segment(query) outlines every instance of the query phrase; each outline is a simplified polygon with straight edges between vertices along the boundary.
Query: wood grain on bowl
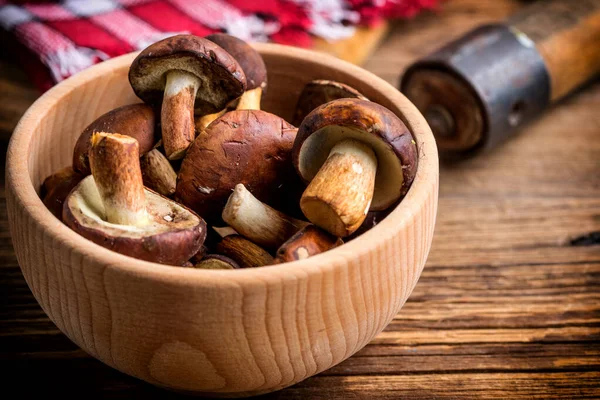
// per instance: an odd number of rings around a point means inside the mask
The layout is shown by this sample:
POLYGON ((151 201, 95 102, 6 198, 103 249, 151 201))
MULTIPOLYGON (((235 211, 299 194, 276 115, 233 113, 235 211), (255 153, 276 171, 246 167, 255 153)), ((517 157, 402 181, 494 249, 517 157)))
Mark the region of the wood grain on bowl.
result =
POLYGON ((391 321, 407 299, 418 280, 430 248, 437 207, 438 183, 437 151, 430 131, 420 114, 394 87, 360 68, 329 57, 314 57, 312 52, 265 44, 256 46, 265 59, 269 73, 270 88, 264 99, 264 109, 290 119, 299 94, 306 83, 316 78, 331 79, 347 83, 398 115, 414 134, 419 150, 419 165, 414 184, 398 207, 372 230, 351 242, 314 257, 281 266, 234 270, 203 270, 168 267, 133 259, 97 246, 68 229, 45 208, 37 193, 44 177, 69 164, 74 144, 82 129, 98 116, 117 106, 138 102, 127 81, 127 70, 135 55, 120 57, 95 66, 51 89, 30 108, 15 131, 7 155, 7 204, 13 244, 25 279, 40 305, 60 330, 85 351, 114 368, 159 386, 181 391, 222 396, 237 396, 267 392, 286 387, 335 365, 362 348, 391 321))

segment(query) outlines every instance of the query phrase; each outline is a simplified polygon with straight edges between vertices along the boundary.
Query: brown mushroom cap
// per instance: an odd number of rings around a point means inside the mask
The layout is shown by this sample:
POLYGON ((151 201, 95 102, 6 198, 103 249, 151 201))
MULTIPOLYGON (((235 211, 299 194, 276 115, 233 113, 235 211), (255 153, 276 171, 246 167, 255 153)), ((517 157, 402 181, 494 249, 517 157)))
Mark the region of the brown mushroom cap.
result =
POLYGON ((126 105, 110 111, 100 116, 83 130, 75 145, 73 156, 73 167, 75 171, 86 175, 91 173, 88 156, 91 148, 90 139, 93 133, 100 132, 117 133, 135 138, 139 144, 140 156, 151 150, 158 140, 160 131, 155 129, 155 115, 151 107, 142 103, 137 104, 126 105))
POLYGON ((41 195, 43 199, 44 204, 58 219, 62 219, 62 211, 64 202, 71 191, 85 176, 73 170, 73 167, 65 167, 56 173, 46 178, 42 185, 41 195))
POLYGON ((265 93, 267 85, 267 70, 263 59, 260 55, 254 48, 244 41, 233 36, 223 33, 216 33, 204 37, 215 43, 224 49, 236 59, 242 68, 246 77, 247 86, 247 90, 255 89, 260 87, 265 93))
POLYGON ((139 227, 114 224, 107 222, 104 213, 104 206, 93 177, 90 175, 80 182, 67 198, 63 208, 63 221, 73 230, 88 239, 104 247, 122 254, 148 261, 171 265, 181 265, 198 252, 206 237, 206 224, 201 218, 185 207, 166 198, 148 189, 144 189, 146 200, 147 224, 139 227))
POLYGON ((416 144, 410 132, 404 123, 388 109, 376 103, 360 99, 338 99, 325 104, 312 111, 304 120, 299 128, 292 151, 293 163, 300 177, 306 182, 310 182, 327 159, 333 146, 346 139, 353 139, 370 146, 375 153, 378 160, 374 194, 370 210, 382 210, 389 207, 406 193, 415 176, 418 159, 416 144))
POLYGON ((246 80, 243 70, 235 59, 222 48, 209 40, 192 35, 176 35, 155 43, 143 50, 134 60, 129 71, 129 81, 136 95, 147 103, 152 104, 160 103, 163 97, 166 81, 166 74, 173 69, 187 72, 197 77, 201 82, 196 95, 195 108, 202 115, 216 112, 222 109, 232 100, 242 95, 246 88, 246 80))
MULTIPOLYGON (((198 263, 210 252, 208 247, 206 245, 206 240, 205 242, 200 248, 198 251, 189 261, 194 265, 198 263)), ((208 232, 211 230, 207 230, 207 235, 208 237, 208 232)))
POLYGON ((356 98, 364 100, 369 100, 357 90, 348 85, 336 81, 328 80, 313 80, 306 85, 301 93, 297 103, 293 123, 295 126, 299 126, 307 115, 313 110, 319 106, 334 100, 344 98, 356 98))
POLYGON ((229 257, 217 254, 209 254, 204 257, 200 262, 194 265, 194 268, 201 269, 237 269, 241 268, 236 262, 229 257))
POLYGON ((209 126, 204 134, 199 135, 189 148, 178 175, 175 198, 201 215, 210 223, 218 225, 221 220, 221 212, 236 185, 241 183, 258 198, 274 206, 273 201, 288 202, 290 193, 298 194, 302 186, 298 179, 291 163, 291 150, 297 130, 277 115, 258 110, 235 110, 224 115, 209 126))
POLYGON ((397 204, 394 204, 386 209, 378 211, 372 211, 368 212, 366 218, 358 229, 348 237, 347 236, 346 241, 354 239, 373 228, 378 224, 392 212, 397 204))

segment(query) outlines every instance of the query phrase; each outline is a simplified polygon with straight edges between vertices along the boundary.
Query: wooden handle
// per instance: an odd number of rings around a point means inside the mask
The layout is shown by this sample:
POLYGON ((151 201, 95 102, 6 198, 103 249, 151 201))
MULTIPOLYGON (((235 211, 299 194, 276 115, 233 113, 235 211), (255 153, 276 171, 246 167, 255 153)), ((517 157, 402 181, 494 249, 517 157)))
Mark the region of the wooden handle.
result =
POLYGON ((551 101, 556 101, 600 72, 600 0, 544 0, 535 3, 513 17, 509 21, 510 26, 532 40, 544 60, 551 79, 551 101))

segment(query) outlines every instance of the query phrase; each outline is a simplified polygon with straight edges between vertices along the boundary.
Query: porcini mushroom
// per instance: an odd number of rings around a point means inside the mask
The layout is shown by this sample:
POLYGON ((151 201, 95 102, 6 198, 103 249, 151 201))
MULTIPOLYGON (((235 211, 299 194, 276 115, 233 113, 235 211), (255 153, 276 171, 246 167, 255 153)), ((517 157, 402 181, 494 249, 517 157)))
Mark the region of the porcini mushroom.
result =
POLYGON ((290 237, 309 223, 288 216, 281 212, 276 210, 261 202, 241 184, 236 185, 223 210, 222 216, 223 220, 236 230, 237 232, 263 248, 275 250, 290 237))
POLYGON ((117 133, 135 138, 139 144, 139 152, 141 156, 151 150, 159 139, 155 133, 155 115, 151 107, 142 103, 137 104, 126 105, 110 111, 100 116, 84 129, 76 142, 73 154, 73 167, 75 171, 86 175, 90 174, 90 169, 88 156, 91 146, 90 138, 95 132, 117 133))
POLYGON ((262 94, 266 91, 267 83, 267 70, 264 61, 261 56, 254 48, 244 41, 233 36, 223 33, 217 33, 206 36, 205 38, 215 43, 224 49, 236 59, 242 68, 246 77, 246 81, 247 85, 246 90, 240 98, 236 109, 240 110, 244 109, 255 110, 259 110, 262 94))
POLYGON ((297 176, 291 162, 291 150, 296 132, 295 128, 276 115, 258 110, 236 110, 227 113, 215 121, 207 128, 206 133, 197 137, 183 161, 178 176, 175 198, 201 215, 211 224, 216 225, 220 223, 221 211, 236 184, 242 183, 258 198, 263 201, 272 200, 275 207, 297 202, 288 200, 294 194, 299 195, 304 186, 297 176))
POLYGON ((242 268, 252 268, 273 264, 273 257, 266 251, 252 242, 239 235, 228 235, 222 239, 220 243, 216 246, 216 251, 220 254, 224 255, 232 259, 242 268))
POLYGON ((278 249, 273 263, 277 264, 304 259, 326 251, 341 245, 343 242, 340 238, 336 237, 321 229, 313 225, 307 225, 295 234, 289 239, 278 249))
POLYGON ((338 237, 348 236, 359 227, 370 210, 383 210, 397 202, 407 191, 414 178, 417 166, 417 153, 416 144, 408 128, 395 114, 379 104, 359 99, 339 99, 325 104, 312 111, 301 123, 293 148, 293 161, 299 175, 308 185, 301 198, 300 207, 309 221, 338 237))
POLYGON ((177 175, 171 164, 161 152, 156 148, 151 150, 140 158, 140 164, 142 175, 144 185, 164 196, 168 197, 175 193, 177 175))
POLYGON ((304 88, 299 97, 296 107, 294 118, 292 123, 296 126, 300 125, 305 117, 313 110, 319 106, 334 100, 344 98, 356 98, 364 100, 369 100, 358 91, 350 86, 342 83, 331 80, 319 80, 310 81, 304 88))
POLYGON ((58 219, 62 219, 62 215, 63 203, 71 191, 71 190, 86 176, 77 172, 70 166, 62 169, 45 179, 42 185, 41 195, 44 204, 58 219))
MULTIPOLYGON (((246 90, 239 100, 236 109, 249 109, 256 110, 260 109, 260 105, 262 94, 266 91, 267 83, 267 70, 264 61, 258 52, 251 46, 244 41, 233 36, 223 33, 216 33, 204 37, 215 43, 224 49, 236 59, 245 73, 247 85, 246 90)), ((198 131, 204 131, 209 124, 224 114, 226 110, 221 110, 220 112, 206 115, 198 119, 196 123, 196 127, 198 131)))
POLYGON ((209 254, 207 256, 194 266, 194 268, 201 269, 239 269, 240 267, 236 262, 229 257, 217 254, 209 254))
POLYGON ((206 245, 206 241, 200 248, 196 254, 188 261, 190 261, 192 265, 198 264, 209 252, 209 248, 206 245))
POLYGON ((235 59, 219 46, 209 40, 191 35, 177 35, 152 44, 141 52, 132 63, 129 73, 129 80, 136 95, 149 104, 158 104, 162 100, 161 120, 163 144, 167 158, 173 160, 182 158, 195 137, 194 120, 194 109, 200 114, 209 114, 221 110, 232 100, 242 95, 246 87, 245 73, 235 59))
POLYGON ((114 251, 143 260, 172 265, 181 265, 199 251, 206 235, 206 224, 201 218, 185 207, 143 187, 139 159, 139 146, 135 139, 128 136, 118 134, 96 133, 92 136, 89 161, 92 173, 75 187, 65 202, 63 209, 63 220, 71 229, 92 241, 114 251))

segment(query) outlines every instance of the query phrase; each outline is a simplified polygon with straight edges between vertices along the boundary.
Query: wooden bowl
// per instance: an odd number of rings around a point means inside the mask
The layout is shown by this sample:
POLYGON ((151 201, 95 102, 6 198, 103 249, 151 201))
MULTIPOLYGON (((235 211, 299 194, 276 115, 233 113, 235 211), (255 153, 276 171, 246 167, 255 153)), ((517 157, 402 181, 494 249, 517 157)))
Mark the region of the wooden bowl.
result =
POLYGON ((240 270, 198 270, 163 266, 120 255, 88 241, 65 226, 46 209, 37 195, 44 177, 71 163, 74 144, 82 129, 100 115, 118 106, 138 102, 128 83, 127 72, 135 54, 126 55, 99 64, 52 88, 31 106, 15 130, 8 151, 6 177, 8 212, 12 239, 22 272, 37 301, 59 329, 86 352, 112 367, 157 386, 198 394, 234 397, 269 392, 297 383, 346 359, 363 347, 393 319, 415 287, 432 242, 438 195, 438 157, 432 133, 416 108, 391 85, 361 68, 315 52, 269 44, 257 44, 269 70, 269 87, 263 103, 266 109, 289 120, 302 86, 312 79, 333 79, 347 83, 396 113, 413 132, 420 152, 417 176, 402 203, 375 228, 339 248, 292 264, 240 270))

